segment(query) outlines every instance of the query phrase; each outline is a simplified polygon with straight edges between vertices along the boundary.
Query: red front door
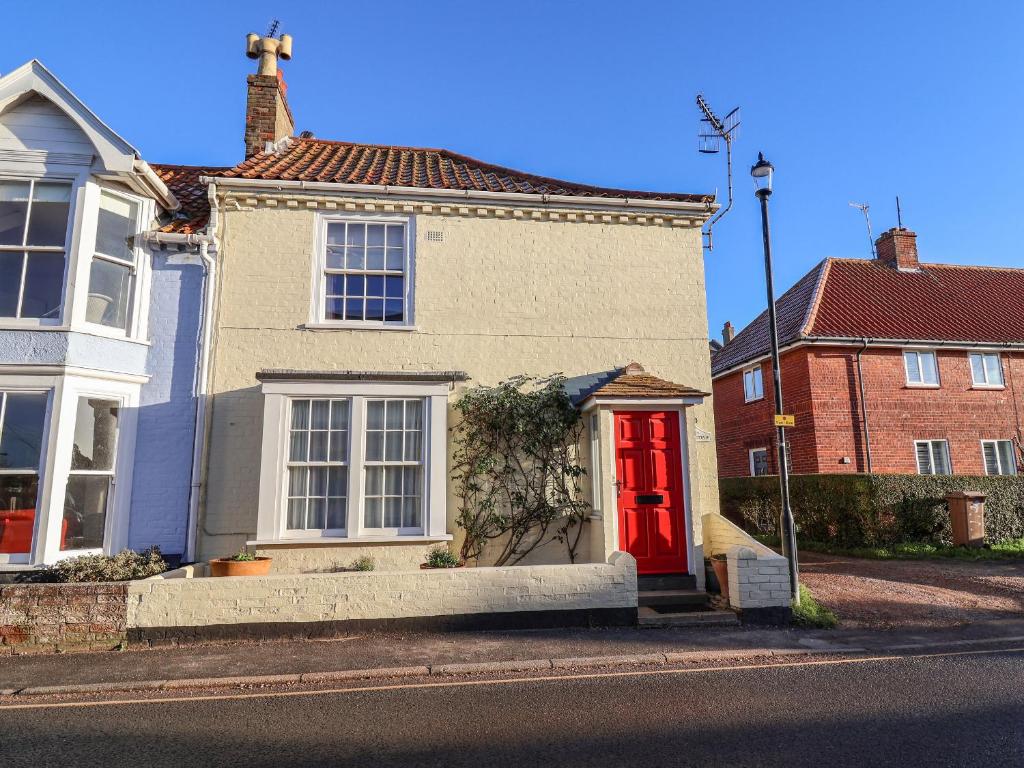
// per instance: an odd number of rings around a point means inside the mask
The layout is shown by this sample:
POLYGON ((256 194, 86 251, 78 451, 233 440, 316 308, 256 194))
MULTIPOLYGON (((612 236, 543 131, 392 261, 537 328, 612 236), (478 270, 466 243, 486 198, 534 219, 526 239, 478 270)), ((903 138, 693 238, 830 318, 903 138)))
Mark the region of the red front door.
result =
POLYGON ((616 472, 618 488, 619 547, 636 557, 639 574, 682 573, 688 572, 686 531, 678 412, 617 412, 614 416, 616 441, 616 472))

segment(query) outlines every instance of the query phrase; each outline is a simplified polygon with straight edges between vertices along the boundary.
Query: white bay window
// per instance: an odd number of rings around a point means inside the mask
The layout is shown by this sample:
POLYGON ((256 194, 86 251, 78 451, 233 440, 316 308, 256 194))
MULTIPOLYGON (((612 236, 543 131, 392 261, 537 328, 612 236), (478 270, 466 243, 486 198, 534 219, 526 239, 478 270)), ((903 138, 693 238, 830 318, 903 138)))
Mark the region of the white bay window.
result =
POLYGON ((289 379, 286 374, 260 373, 264 397, 264 431, 257 541, 265 543, 293 540, 400 540, 404 537, 448 539, 445 507, 446 477, 447 401, 451 377, 430 374, 391 381, 366 381, 343 373, 321 380, 289 379))
POLYGON ((136 239, 139 226, 139 206, 137 202, 103 191, 100 196, 95 247, 91 262, 86 317, 87 322, 94 323, 124 330, 129 328, 132 318, 133 302, 137 264, 136 239))

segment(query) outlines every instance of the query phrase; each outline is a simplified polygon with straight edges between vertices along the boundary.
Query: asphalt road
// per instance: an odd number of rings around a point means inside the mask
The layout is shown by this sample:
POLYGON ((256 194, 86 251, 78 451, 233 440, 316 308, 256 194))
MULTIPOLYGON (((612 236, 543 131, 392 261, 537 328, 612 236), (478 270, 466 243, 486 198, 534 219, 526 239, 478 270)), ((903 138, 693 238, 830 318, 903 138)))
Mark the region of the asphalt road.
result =
POLYGON ((287 766, 300 765, 420 767, 559 766, 1024 766, 1024 652, 984 654, 669 673, 651 673, 496 683, 461 677, 439 687, 397 687, 387 690, 127 704, 0 710, 0 766, 50 765, 155 768, 166 766, 287 766))

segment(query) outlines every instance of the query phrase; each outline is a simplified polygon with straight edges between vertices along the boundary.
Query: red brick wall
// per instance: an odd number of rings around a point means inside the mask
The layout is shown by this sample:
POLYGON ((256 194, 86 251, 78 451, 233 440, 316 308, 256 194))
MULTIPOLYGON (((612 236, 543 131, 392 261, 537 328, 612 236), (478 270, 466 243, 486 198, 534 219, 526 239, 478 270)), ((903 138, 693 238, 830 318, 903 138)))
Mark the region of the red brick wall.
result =
MULTIPOLYGON (((750 476, 749 449, 767 447, 769 451, 769 461, 773 472, 777 471, 777 453, 776 432, 773 421, 775 406, 770 362, 761 363, 765 394, 764 399, 747 403, 744 399, 742 372, 738 371, 713 382, 717 453, 720 477, 750 476)), ((784 409, 786 413, 795 415, 797 428, 787 430, 794 473, 814 473, 818 471, 817 456, 814 447, 814 433, 813 416, 810 405, 809 374, 806 354, 800 349, 783 354, 781 359, 784 409)))
POLYGON ((0 655, 88 650, 112 650, 125 642, 127 637, 127 583, 85 583, 81 584, 22 584, 0 585, 0 655))
MULTIPOLYGON (((862 362, 874 472, 916 474, 915 440, 940 439, 948 440, 954 474, 984 474, 980 439, 1011 439, 1016 435, 1018 415, 1024 423, 1024 353, 1003 353, 1005 390, 973 389, 967 351, 940 350, 937 354, 940 379, 939 389, 907 387, 901 350, 870 347, 863 353, 862 362)), ((856 366, 856 347, 829 347, 805 346, 783 356, 783 382, 786 411, 797 415, 797 429, 788 431, 795 473, 865 472, 867 468, 856 366)), ((744 405, 741 374, 737 372, 714 382, 716 430, 718 437, 719 474, 724 477, 749 475, 747 448, 764 443, 771 430, 772 397, 769 390, 764 401, 744 405)), ((766 388, 771 388, 765 364, 766 388)))

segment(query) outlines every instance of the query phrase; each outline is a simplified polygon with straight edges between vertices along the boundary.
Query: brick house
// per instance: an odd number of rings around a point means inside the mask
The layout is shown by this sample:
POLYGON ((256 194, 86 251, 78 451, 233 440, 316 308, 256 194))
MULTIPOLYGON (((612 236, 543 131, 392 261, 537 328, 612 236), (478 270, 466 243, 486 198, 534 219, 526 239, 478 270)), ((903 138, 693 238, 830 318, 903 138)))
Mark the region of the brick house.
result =
MULTIPOLYGON (((919 263, 915 233, 898 227, 885 232, 877 241, 877 258, 870 260, 828 258, 817 265, 777 301, 785 411, 796 416, 796 429, 786 430, 791 467, 794 473, 1015 474, 1020 466, 1024 412, 1024 270, 919 263)), ((723 478, 778 472, 767 314, 763 314, 711 356, 719 473, 723 478)))

